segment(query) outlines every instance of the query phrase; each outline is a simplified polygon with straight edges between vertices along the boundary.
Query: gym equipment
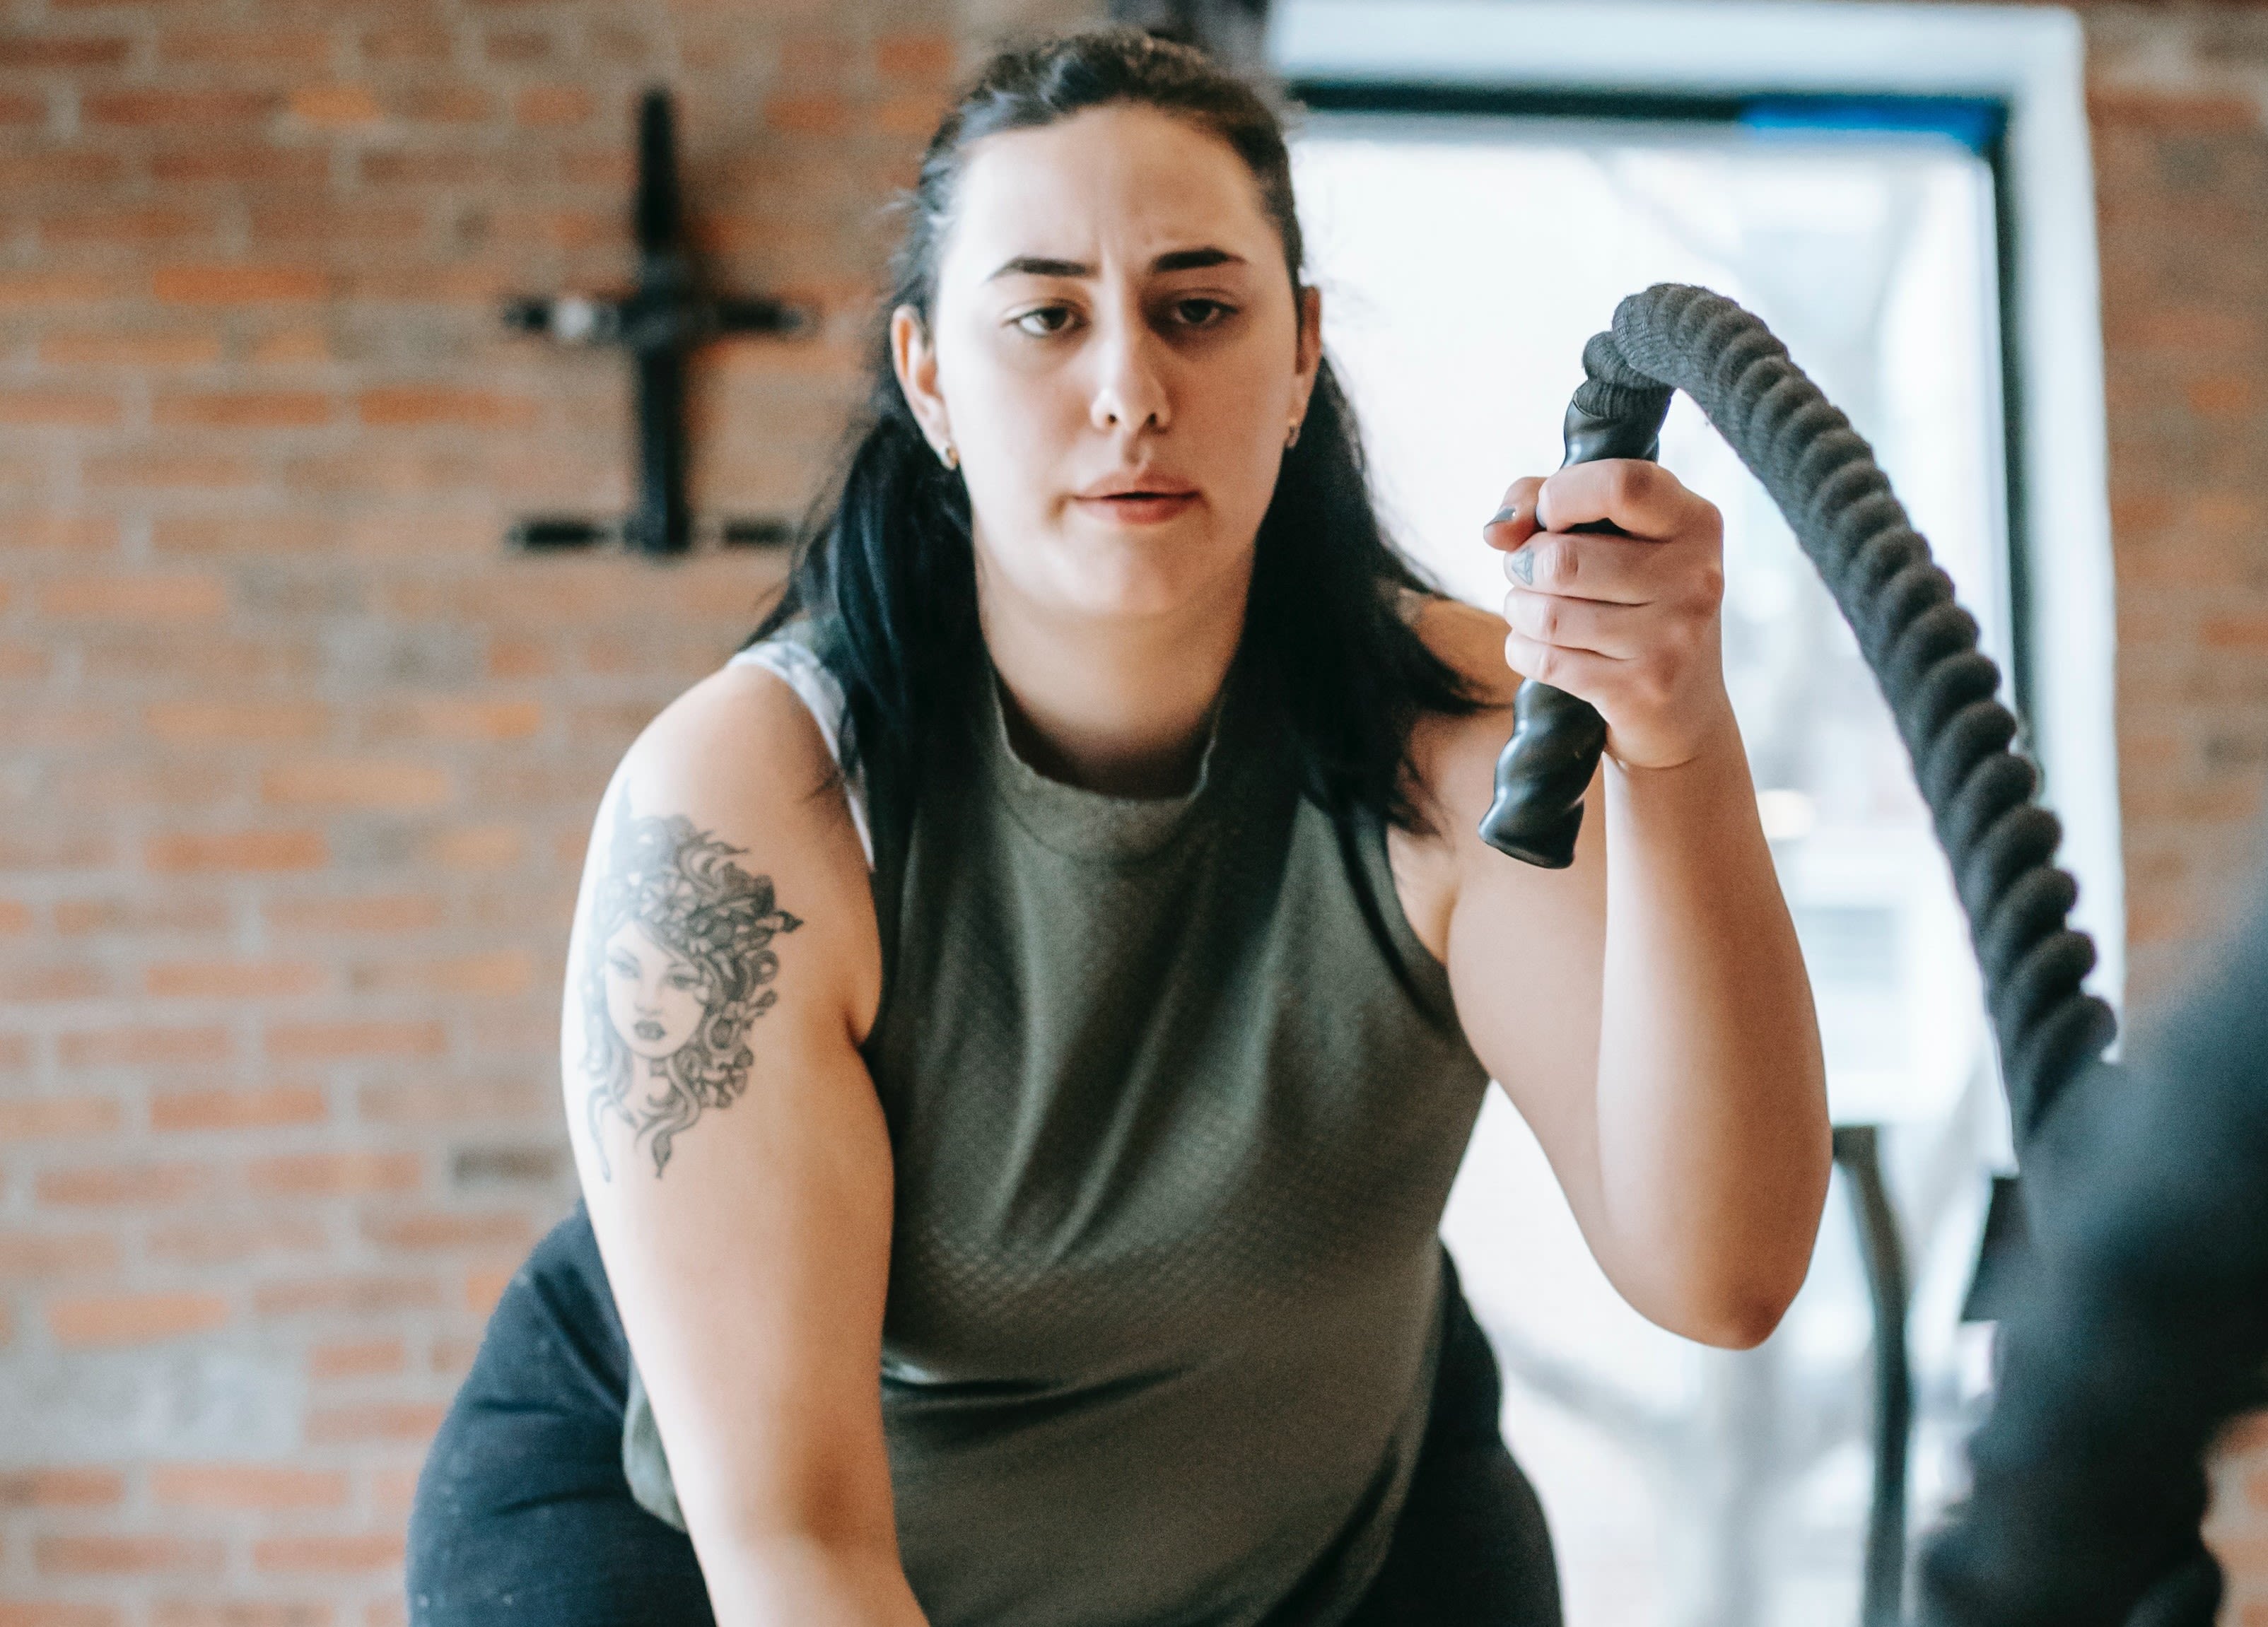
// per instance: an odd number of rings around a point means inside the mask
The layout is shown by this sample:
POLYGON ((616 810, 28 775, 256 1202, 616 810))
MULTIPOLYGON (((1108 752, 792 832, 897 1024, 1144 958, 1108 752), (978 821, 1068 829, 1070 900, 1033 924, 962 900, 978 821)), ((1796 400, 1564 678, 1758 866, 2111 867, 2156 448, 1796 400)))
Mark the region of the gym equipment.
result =
MULTIPOLYGON (((2131 1067, 2102 1059, 2117 1030, 2109 1007, 2080 987, 2095 960, 2092 941, 2066 924, 2077 884, 2053 862, 2061 827, 2036 800, 2037 770, 2013 750, 2019 722, 1995 697, 2000 675, 1866 445, 1756 317, 1709 290, 1663 283, 1625 299, 1584 351, 1585 377, 1566 415, 1566 462, 1653 454, 1672 392, 1683 388, 1771 494, 1850 624, 1889 703, 1950 865, 1982 968, 2023 1175, 2018 1191, 2028 1245, 2014 1282, 2001 1285, 2003 1363, 1993 1411, 1971 1441, 1974 1491, 1924 1553, 1921 1619, 1938 1627, 2210 1627, 2221 1576, 2197 1535, 2205 1496, 2199 1459, 2221 1422, 2262 1400, 2261 1362, 2268 1350, 2268 1097, 2258 1087, 2268 1057, 2268 914, 2224 962, 2221 976, 2152 1059, 2131 1067)), ((1567 865, 1606 733, 1594 710, 1532 681, 1522 686, 1482 836, 1513 857, 1550 867, 1567 865)), ((1867 1622, 1895 1621, 1903 1533, 1885 1528, 1889 1477, 1878 1461, 1877 1510, 1869 1545, 1867 1622)), ((1868 1255, 1877 1307, 1895 1289, 1868 1255)), ((1878 1425, 1896 1396, 1878 1387, 1878 1425)))
MULTIPOLYGON (((589 546, 617 537, 650 558, 682 555, 694 545, 696 526, 687 496, 687 452, 684 420, 688 354, 700 344, 725 334, 801 335, 816 329, 812 313, 772 299, 708 296, 700 290, 684 237, 671 104, 666 92, 656 86, 644 93, 638 118, 637 185, 632 216, 639 264, 636 286, 615 299, 575 296, 514 299, 503 313, 507 328, 578 346, 617 346, 630 351, 634 362, 638 468, 637 506, 617 521, 557 515, 526 518, 513 526, 510 539, 522 549, 544 550, 589 546)), ((792 526, 775 519, 725 519, 715 526, 718 540, 728 545, 778 546, 791 541, 792 526)))

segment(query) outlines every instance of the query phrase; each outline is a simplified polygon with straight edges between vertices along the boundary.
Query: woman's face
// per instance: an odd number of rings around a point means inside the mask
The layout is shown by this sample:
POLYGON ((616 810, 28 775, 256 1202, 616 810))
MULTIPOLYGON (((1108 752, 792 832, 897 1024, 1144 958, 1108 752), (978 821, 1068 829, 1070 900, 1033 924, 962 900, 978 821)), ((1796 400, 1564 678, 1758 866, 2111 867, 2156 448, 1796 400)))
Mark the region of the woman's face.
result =
POLYGON ((636 921, 625 923, 609 937, 604 947, 608 1012, 616 1031, 631 1052, 650 1059, 671 1056, 694 1036, 704 1014, 705 982, 693 963, 658 944, 636 921))
POLYGON ((1320 353, 1318 300, 1295 300, 1280 241, 1249 169, 1224 142, 1152 108, 1123 105, 1088 111, 1049 127, 988 136, 968 151, 941 249, 930 332, 909 309, 897 313, 892 331, 901 380, 932 443, 957 447, 971 499, 980 576, 1048 610, 1099 618, 1170 615, 1211 593, 1240 593, 1249 578, 1254 540, 1273 492, 1289 428, 1304 413, 1320 353))

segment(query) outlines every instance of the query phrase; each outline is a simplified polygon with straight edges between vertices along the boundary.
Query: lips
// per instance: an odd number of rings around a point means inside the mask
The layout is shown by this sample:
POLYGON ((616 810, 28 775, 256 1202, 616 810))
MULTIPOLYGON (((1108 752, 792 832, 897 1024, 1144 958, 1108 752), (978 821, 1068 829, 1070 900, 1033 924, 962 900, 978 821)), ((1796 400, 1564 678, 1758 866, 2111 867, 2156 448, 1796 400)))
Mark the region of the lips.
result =
POLYGON ((662 1023, 651 1020, 640 1020, 634 1024, 634 1032, 637 1037, 648 1042, 657 1042, 666 1036, 666 1029, 662 1023))
POLYGON ((1137 474, 1113 477, 1095 482, 1075 496, 1074 502, 1091 516, 1123 524, 1149 524, 1168 519, 1185 512, 1198 501, 1197 490, 1174 479, 1155 475, 1137 474))

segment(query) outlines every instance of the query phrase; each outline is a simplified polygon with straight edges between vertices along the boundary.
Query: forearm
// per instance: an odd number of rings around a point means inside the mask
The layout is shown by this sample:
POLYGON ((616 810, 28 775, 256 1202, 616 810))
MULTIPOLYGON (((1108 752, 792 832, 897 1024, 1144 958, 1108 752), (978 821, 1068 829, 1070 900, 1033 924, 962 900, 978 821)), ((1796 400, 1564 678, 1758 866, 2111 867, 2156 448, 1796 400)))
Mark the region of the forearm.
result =
POLYGON ((1657 1321, 1711 1343, 1751 1344, 1770 1330, 1805 1275, 1824 1197, 1831 1152, 1816 1021, 1802 958, 1759 823, 1744 754, 1728 712, 1725 727, 1690 761, 1669 769, 1625 769, 1609 762, 1605 772, 1607 908, 1596 1102, 1599 1196, 1625 1293, 1657 1321))
POLYGON ((698 1555, 718 1627, 926 1627, 926 1620, 906 1580, 893 1543, 831 1542, 814 1535, 777 1535, 726 1543, 716 1553, 706 1544, 698 1555))

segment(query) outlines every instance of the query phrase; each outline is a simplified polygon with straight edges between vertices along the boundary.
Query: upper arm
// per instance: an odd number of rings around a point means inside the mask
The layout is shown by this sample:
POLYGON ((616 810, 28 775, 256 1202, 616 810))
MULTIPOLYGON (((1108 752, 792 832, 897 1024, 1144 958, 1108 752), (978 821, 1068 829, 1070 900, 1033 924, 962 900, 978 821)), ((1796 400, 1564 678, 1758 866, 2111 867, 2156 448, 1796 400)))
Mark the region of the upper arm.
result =
POLYGON ((602 802, 587 854, 571 940, 562 1030, 563 1085, 578 1172, 619 1310, 666 1447, 680 1502, 697 1550, 791 1533, 887 1542, 892 1519, 876 1378, 890 1225, 891 1156, 881 1110, 857 1049, 879 1004, 880 954, 865 860, 817 728, 784 683, 756 669, 727 669, 695 687, 656 719, 626 755, 602 802))
POLYGON ((1461 1026, 1477 1056, 1532 1128, 1580 1217, 1595 1181, 1595 1090, 1605 941, 1605 860, 1600 783, 1593 780, 1572 866, 1551 872, 1509 858, 1483 843, 1476 830, 1493 795, 1495 762, 1512 730, 1511 702, 1520 682, 1504 661, 1505 622, 1498 615, 1451 600, 1428 605, 1418 625, 1430 645, 1492 704, 1471 717, 1425 718, 1412 740, 1412 756, 1434 831, 1422 842, 1407 843, 1402 869, 1418 881, 1419 930, 1447 966, 1461 1026))

